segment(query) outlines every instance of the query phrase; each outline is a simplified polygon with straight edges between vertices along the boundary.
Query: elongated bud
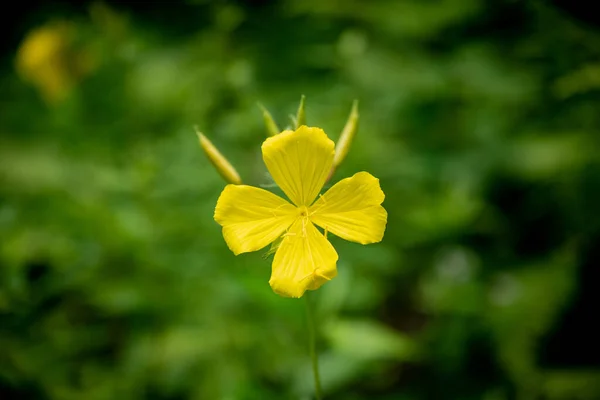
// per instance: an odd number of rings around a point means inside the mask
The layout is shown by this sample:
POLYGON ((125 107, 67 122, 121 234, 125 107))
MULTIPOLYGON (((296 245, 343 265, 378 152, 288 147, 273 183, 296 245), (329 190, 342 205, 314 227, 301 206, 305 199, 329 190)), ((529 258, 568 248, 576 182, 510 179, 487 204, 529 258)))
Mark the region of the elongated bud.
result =
POLYGON ((223 177, 226 182, 234 184, 241 184, 242 182, 240 176, 231 164, 219 151, 211 142, 209 139, 200 132, 196 130, 199 139, 200 145, 204 152, 219 174, 223 177))
POLYGON ((287 125, 285 130, 290 130, 293 125, 294 129, 296 129, 299 125, 297 124, 297 120, 295 115, 289 114, 288 116, 290 121, 292 125, 287 125))
POLYGON ((278 127, 273 118, 269 112, 261 103, 258 104, 261 109, 263 113, 263 117, 267 132, 269 136, 274 136, 280 133, 279 127, 278 127))
POLYGON ((346 157, 348 153, 355 135, 358 129, 359 116, 358 109, 358 100, 354 100, 350 114, 344 128, 336 145, 333 164, 333 168, 337 168, 343 161, 346 157))
POLYGON ((302 95, 300 101, 299 108, 298 108, 295 120, 295 128, 298 129, 301 125, 306 125, 305 104, 305 97, 306 96, 302 95))

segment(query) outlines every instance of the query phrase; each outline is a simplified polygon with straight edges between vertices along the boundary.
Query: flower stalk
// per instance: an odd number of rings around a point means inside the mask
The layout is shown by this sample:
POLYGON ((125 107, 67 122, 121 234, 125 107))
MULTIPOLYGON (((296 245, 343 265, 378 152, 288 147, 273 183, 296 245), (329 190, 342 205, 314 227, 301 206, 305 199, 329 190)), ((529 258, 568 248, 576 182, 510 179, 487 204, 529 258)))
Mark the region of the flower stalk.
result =
POLYGON ((312 304, 310 300, 310 296, 305 295, 305 301, 307 317, 307 322, 309 337, 309 351, 311 359, 314 380, 315 388, 315 396, 317 400, 321 400, 323 398, 322 393, 319 370, 318 359, 318 355, 316 349, 316 333, 314 316, 312 304))

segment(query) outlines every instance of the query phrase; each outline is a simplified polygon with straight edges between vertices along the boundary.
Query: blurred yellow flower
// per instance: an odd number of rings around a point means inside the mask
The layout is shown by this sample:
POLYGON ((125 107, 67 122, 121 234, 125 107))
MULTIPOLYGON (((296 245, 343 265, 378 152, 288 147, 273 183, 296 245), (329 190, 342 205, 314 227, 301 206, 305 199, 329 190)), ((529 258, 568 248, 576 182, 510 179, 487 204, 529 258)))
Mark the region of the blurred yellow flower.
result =
POLYGON ((74 26, 66 22, 62 21, 48 24, 33 30, 26 36, 17 52, 16 61, 16 68, 22 78, 36 86, 46 101, 52 103, 63 99, 82 76, 89 72, 92 68, 92 61, 86 52, 77 51, 73 48, 74 26))
POLYGON ((236 255, 258 250, 281 238, 272 265, 272 274, 269 282, 275 293, 287 297, 301 297, 306 290, 314 290, 336 276, 338 255, 326 236, 330 232, 344 239, 364 244, 375 243, 382 240, 387 222, 387 212, 381 205, 385 197, 377 178, 366 172, 360 172, 337 183, 315 201, 327 179, 332 167, 334 156, 334 144, 320 128, 301 126, 295 131, 285 131, 266 140, 262 146, 263 159, 274 181, 284 192, 293 204, 266 190, 245 185, 227 185, 217 201, 214 218, 223 228, 223 236, 228 246, 236 255), (315 225, 325 229, 325 234, 321 233, 315 225))

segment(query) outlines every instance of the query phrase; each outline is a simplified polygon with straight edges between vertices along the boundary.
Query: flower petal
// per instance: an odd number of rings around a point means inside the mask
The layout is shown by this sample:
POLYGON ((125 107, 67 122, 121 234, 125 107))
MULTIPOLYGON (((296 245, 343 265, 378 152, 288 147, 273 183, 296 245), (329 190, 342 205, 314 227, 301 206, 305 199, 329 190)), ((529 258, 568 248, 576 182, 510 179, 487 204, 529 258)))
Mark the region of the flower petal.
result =
POLYGON ((309 206, 314 200, 322 188, 331 169, 334 155, 334 143, 326 135, 322 129, 302 126, 295 131, 285 131, 266 140, 262 146, 263 159, 274 181, 284 192, 292 202, 298 206, 309 206))
POLYGON ((272 267, 272 275, 269 282, 275 293, 287 297, 301 297, 306 290, 315 290, 337 275, 336 263, 339 256, 331 244, 306 217, 297 219, 286 234, 275 255, 272 267))
POLYGON ((259 250, 280 237, 298 216, 298 209, 282 198, 266 190, 244 185, 236 185, 230 184, 225 187, 218 200, 215 210, 214 218, 223 228, 223 236, 229 248, 237 255, 241 253, 259 250))
POLYGON ((332 187, 310 207, 309 214, 311 221, 326 230, 344 239, 364 244, 375 243, 382 240, 387 222, 387 212, 381 205, 385 196, 379 185, 379 180, 366 172, 360 172, 349 178, 343 179, 332 187))

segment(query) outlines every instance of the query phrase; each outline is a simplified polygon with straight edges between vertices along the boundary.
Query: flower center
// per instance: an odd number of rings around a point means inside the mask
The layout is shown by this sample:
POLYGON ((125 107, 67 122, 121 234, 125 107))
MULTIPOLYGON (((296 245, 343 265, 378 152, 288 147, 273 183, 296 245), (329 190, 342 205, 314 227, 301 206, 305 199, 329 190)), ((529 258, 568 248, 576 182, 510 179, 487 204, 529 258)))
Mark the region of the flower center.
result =
POLYGON ((300 206, 299 208, 298 206, 299 215, 302 217, 307 217, 309 215, 308 212, 308 208, 305 206, 300 206))

